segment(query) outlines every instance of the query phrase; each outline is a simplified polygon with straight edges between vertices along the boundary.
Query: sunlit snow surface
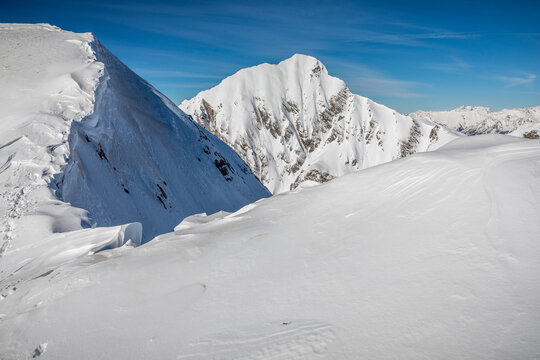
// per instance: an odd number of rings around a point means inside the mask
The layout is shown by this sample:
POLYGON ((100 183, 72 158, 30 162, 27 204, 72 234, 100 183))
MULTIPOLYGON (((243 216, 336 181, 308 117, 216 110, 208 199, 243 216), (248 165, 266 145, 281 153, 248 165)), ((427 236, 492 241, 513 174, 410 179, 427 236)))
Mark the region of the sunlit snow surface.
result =
MULTIPOLYGON (((61 264, 47 264, 48 253, 36 254, 32 264, 43 264, 41 270, 20 268, 2 276, 2 299, 0 303, 0 353, 3 359, 27 358, 37 354, 42 359, 283 359, 531 359, 540 357, 540 141, 495 135, 461 138, 434 152, 424 153, 347 175, 321 185, 307 184, 292 192, 259 201, 231 214, 221 213, 209 218, 199 215, 185 219, 174 232, 157 237, 145 245, 103 251, 61 264)), ((100 238, 105 230, 95 229, 95 236, 100 238)), ((73 233, 73 242, 85 233, 73 233)), ((114 233, 107 229, 107 239, 114 233)))

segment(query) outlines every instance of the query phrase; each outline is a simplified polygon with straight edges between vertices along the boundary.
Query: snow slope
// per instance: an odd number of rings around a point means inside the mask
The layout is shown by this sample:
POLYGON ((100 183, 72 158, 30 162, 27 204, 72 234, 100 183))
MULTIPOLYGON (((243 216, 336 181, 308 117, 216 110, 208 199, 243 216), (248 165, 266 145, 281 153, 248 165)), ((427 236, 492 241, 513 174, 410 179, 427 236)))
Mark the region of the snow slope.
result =
POLYGON ((0 301, 0 351, 4 360, 35 356, 44 359, 397 359, 532 359, 540 357, 540 221, 540 141, 495 135, 459 138, 439 150, 419 154, 350 174, 321 185, 304 184, 299 189, 253 203, 232 214, 219 213, 209 217, 198 215, 185 219, 175 230, 134 249, 124 248, 104 251, 55 268, 44 267, 41 277, 28 277, 14 285, 4 279, 2 286, 9 295, 0 301))
POLYGON ((509 134, 515 136, 526 136, 534 138, 540 137, 540 106, 527 108, 505 109, 496 112, 487 107, 475 106, 463 106, 449 111, 418 111, 409 115, 414 119, 421 121, 431 121, 468 135, 473 135, 495 133, 509 134))
POLYGON ((0 24, 0 215, 0 261, 5 270, 9 257, 33 246, 56 233, 77 230, 91 226, 114 226, 136 222, 142 223, 143 241, 161 233, 169 231, 184 217, 201 212, 232 211, 269 194, 241 159, 229 147, 195 123, 172 103, 124 65, 90 34, 76 34, 48 25, 0 24))
POLYGON ((323 182, 341 175, 406 156, 418 151, 432 150, 454 138, 453 134, 429 121, 413 120, 367 98, 352 94, 343 81, 329 75, 324 65, 313 57, 298 54, 276 65, 264 64, 242 70, 224 80, 214 88, 202 92, 192 99, 184 101, 179 107, 194 118, 200 124, 234 148, 268 189, 275 194, 292 189, 305 179, 323 182))

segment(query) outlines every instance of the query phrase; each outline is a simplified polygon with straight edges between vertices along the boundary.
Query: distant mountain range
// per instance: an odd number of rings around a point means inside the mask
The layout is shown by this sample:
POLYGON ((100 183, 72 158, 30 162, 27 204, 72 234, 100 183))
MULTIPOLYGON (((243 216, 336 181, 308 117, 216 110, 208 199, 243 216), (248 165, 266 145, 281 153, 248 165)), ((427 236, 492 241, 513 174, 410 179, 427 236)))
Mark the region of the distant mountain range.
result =
POLYGON ((492 111, 489 107, 475 106, 463 106, 449 111, 419 111, 409 114, 413 119, 427 121, 431 121, 467 135, 475 135, 495 133, 534 138, 540 138, 540 106, 527 108, 505 109, 498 111, 492 111))

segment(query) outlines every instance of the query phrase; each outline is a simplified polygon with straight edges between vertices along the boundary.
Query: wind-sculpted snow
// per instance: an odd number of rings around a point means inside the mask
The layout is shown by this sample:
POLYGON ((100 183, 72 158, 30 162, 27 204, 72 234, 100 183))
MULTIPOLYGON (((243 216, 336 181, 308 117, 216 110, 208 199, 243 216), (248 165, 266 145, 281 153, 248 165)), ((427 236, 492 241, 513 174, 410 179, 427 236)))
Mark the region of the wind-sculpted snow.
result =
POLYGON ((200 93, 192 99, 182 102, 180 108, 190 115, 200 124, 234 148, 268 189, 275 194, 292 189, 305 180, 324 182, 341 175, 423 151, 432 150, 454 138, 447 130, 429 121, 413 120, 371 100, 351 93, 346 84, 341 80, 330 76, 322 63, 313 57, 302 55, 296 55, 276 65, 264 64, 242 70, 222 81, 218 86, 200 93))
POLYGON ((7 359, 31 357, 38 352, 45 359, 448 359, 534 359, 540 355, 540 241, 540 173, 540 141, 497 135, 463 137, 437 150, 419 154, 337 178, 325 184, 304 183, 295 190, 253 203, 232 214, 198 215, 186 218, 175 230, 134 249, 120 248, 103 251, 60 266, 32 270, 39 275, 13 285, 2 283, 6 297, 0 301, 0 354, 7 359))
POLYGON ((463 106, 449 111, 418 111, 409 115, 415 120, 431 121, 468 135, 474 135, 496 133, 507 134, 515 136, 537 139, 540 138, 540 106, 527 108, 507 109, 495 112, 486 107, 476 106, 463 106))
POLYGON ((0 260, 5 267, 11 264, 10 256, 33 246, 56 233, 79 230, 91 226, 112 226, 135 222, 142 223, 143 241, 171 229, 184 217, 201 212, 232 211, 269 194, 241 159, 225 144, 195 123, 172 103, 119 61, 90 34, 76 34, 47 25, 0 24, 0 186, 0 260))
POLYGON ((179 219, 203 211, 210 213, 222 210, 231 211, 269 194, 246 165, 233 150, 195 123, 166 98, 137 76, 97 42, 94 46, 97 58, 105 64, 103 77, 96 93, 96 105, 93 113, 82 121, 73 125, 70 140, 72 151, 68 165, 56 182, 61 197, 73 205, 87 209, 96 223, 106 226, 134 221, 141 221, 146 239, 172 229, 179 219))

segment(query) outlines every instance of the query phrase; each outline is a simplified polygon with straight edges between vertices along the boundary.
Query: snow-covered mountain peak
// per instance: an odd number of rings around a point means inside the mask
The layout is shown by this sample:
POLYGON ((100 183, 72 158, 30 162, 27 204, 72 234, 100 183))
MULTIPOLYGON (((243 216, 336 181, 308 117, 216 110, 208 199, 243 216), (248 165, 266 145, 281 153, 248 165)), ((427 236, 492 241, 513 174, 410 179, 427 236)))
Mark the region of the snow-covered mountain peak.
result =
POLYGON ((224 79, 220 84, 209 90, 204 91, 200 94, 207 94, 211 92, 232 92, 237 96, 248 95, 241 92, 246 88, 237 84, 243 84, 249 87, 255 94, 255 96, 266 96, 273 92, 285 93, 291 97, 300 96, 305 86, 309 84, 314 87, 319 86, 324 83, 325 87, 332 86, 338 88, 342 88, 346 87, 345 83, 341 80, 337 78, 329 76, 327 69, 319 60, 311 56, 300 54, 296 54, 291 57, 276 64, 271 64, 265 63, 255 66, 242 69, 230 76, 224 79), (274 81, 267 81, 270 77, 274 81))
POLYGON ((268 194, 243 161, 225 144, 195 123, 171 102, 117 59, 91 33, 77 34, 46 24, 1 24, 0 32, 0 139, 0 257, 59 232, 77 230, 90 225, 109 226, 140 222, 145 240, 174 227, 180 219, 195 213, 233 210, 268 194))
POLYGON ((328 71, 321 61, 312 56, 303 54, 295 54, 290 57, 275 64, 264 63, 254 66, 241 69, 226 79, 239 77, 240 76, 247 76, 242 74, 247 74, 252 75, 256 72, 264 72, 266 71, 275 72, 276 68, 283 73, 296 78, 302 78, 306 76, 315 77, 318 75, 328 75, 328 71))
POLYGON ((278 63, 278 66, 282 64, 292 63, 313 65, 320 64, 320 61, 316 58, 310 55, 305 54, 295 53, 290 57, 286 59, 285 59, 278 63))
POLYGON ((285 71, 292 73, 296 72, 311 75, 309 76, 315 77, 322 74, 324 75, 328 75, 328 72, 324 64, 313 56, 301 54, 295 54, 289 58, 284 60, 277 64, 277 67, 281 68, 285 71))
POLYGON ((270 191, 277 193, 295 188, 300 182, 308 180, 323 182, 353 171, 412 154, 417 151, 433 149, 456 136, 429 121, 415 121, 369 99, 353 94, 343 80, 329 75, 325 66, 314 57, 297 54, 275 65, 264 64, 240 70, 213 88, 202 92, 192 99, 182 102, 179 107, 194 118, 200 124, 233 147, 270 191))

